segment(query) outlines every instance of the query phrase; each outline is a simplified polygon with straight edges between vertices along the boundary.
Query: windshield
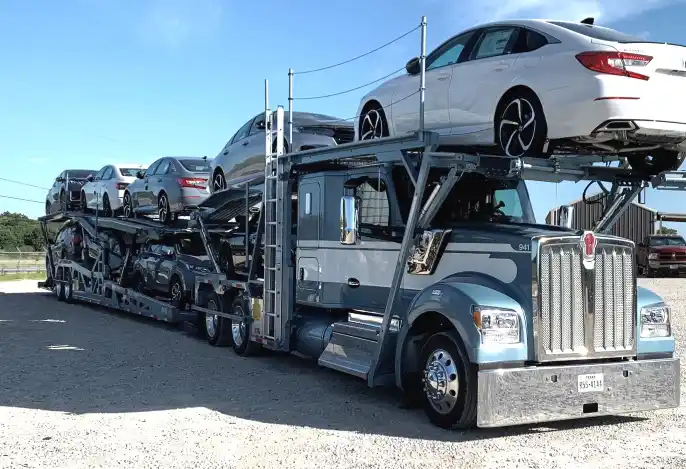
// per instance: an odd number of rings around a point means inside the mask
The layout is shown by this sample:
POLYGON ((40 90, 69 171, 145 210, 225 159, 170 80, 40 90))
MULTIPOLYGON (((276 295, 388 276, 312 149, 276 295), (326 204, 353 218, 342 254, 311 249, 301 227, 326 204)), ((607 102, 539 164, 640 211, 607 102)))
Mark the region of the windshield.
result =
POLYGON ((196 158, 198 159, 179 159, 177 160, 185 170, 195 173, 206 173, 210 172, 210 166, 208 161, 204 159, 196 158))
POLYGON ((652 237, 650 240, 650 246, 686 246, 686 242, 683 237, 677 236, 671 237, 652 237))
POLYGON ((633 43, 650 42, 636 36, 628 35, 612 29, 604 27, 579 23, 556 21, 550 21, 551 24, 558 26, 594 39, 617 42, 620 43, 633 43))
POLYGON ((93 175, 93 176, 98 172, 94 170, 68 170, 67 172, 67 176, 65 177, 72 179, 84 179, 88 177, 89 175, 93 175))
POLYGON ((176 246, 178 253, 193 256, 207 256, 207 253, 203 243, 199 236, 192 236, 194 237, 179 240, 176 246))
POLYGON ((119 168, 119 170, 122 176, 127 177, 136 177, 137 172, 140 171, 145 171, 146 167, 141 167, 143 168, 119 168))

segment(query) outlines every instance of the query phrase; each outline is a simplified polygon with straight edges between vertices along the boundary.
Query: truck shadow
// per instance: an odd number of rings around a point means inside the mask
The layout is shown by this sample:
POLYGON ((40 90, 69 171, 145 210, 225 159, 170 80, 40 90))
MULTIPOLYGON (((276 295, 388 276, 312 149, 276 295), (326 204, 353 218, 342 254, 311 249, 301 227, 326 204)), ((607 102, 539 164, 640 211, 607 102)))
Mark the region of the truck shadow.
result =
POLYGON ((242 358, 229 349, 211 347, 192 330, 97 307, 59 303, 50 294, 32 293, 0 294, 0 406, 56 411, 74 414, 142 412, 194 408, 207 408, 228 416, 263 423, 451 442, 478 440, 615 425, 648 420, 644 417, 603 417, 536 425, 454 432, 439 429, 428 422, 422 411, 401 409, 400 394, 393 389, 371 389, 356 378, 319 367, 316 363, 290 356, 276 355, 242 358))

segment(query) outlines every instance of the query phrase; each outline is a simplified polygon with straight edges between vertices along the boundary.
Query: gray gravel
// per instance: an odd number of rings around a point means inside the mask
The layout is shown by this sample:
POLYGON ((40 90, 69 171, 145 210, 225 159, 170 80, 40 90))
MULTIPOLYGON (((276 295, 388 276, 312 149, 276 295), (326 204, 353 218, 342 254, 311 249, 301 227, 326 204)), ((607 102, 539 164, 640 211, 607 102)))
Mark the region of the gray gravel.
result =
MULTIPOLYGON (((686 467, 686 427, 683 408, 633 416, 464 433, 443 431, 429 424, 421 411, 400 410, 395 392, 367 388, 362 382, 293 357, 238 358, 231 350, 214 348, 178 329, 106 310, 60 303, 47 293, 40 293, 31 281, 0 283, 0 314, 0 468, 230 468, 364 468, 369 467, 464 468, 671 468, 686 467)), ((640 279, 641 284, 652 287, 673 305, 677 340, 686 337, 685 279, 648 280, 640 279)))

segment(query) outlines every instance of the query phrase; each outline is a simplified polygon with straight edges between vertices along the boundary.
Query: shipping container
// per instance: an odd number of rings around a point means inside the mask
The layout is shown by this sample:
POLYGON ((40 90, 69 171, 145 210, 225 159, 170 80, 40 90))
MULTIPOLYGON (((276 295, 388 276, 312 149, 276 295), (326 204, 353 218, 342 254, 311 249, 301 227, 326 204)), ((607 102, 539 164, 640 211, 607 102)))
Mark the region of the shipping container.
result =
MULTIPOLYGON (((658 212, 634 201, 629 206, 616 222, 610 231, 611 234, 632 240, 636 244, 642 242, 646 236, 654 233, 658 225, 658 212)), ((596 222, 601 218, 606 201, 608 201, 602 192, 586 197, 586 202, 582 199, 566 205, 573 207, 573 211, 571 215, 572 221, 572 229, 591 230, 596 222)), ((556 208, 550 211, 546 217, 546 223, 559 225, 560 209, 556 208)))

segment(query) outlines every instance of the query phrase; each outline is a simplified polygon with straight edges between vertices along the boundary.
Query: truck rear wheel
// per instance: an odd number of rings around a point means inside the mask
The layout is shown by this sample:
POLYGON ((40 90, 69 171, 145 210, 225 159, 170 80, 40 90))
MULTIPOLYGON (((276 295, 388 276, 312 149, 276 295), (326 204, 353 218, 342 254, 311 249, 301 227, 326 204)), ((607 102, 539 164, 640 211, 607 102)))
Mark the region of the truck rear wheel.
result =
POLYGON ((244 299, 239 297, 234 300, 232 304, 232 313, 246 318, 240 321, 231 320, 231 329, 233 348, 236 353, 241 356, 250 356, 258 354, 261 349, 261 345, 250 340, 250 327, 248 311, 246 303, 244 299))
POLYGON ((435 333, 427 340, 420 353, 420 362, 423 366, 421 378, 421 401, 425 412, 431 422, 440 427, 449 429, 453 428, 466 429, 475 426, 477 415, 477 374, 466 353, 457 334, 453 331, 435 333))
MULTIPOLYGON (((229 345, 231 342, 231 325, 229 320, 215 314, 205 313, 205 333, 208 343, 213 346, 220 347, 229 345)), ((215 292, 212 292, 207 295, 205 308, 214 311, 221 311, 221 304, 219 298, 215 292)))

